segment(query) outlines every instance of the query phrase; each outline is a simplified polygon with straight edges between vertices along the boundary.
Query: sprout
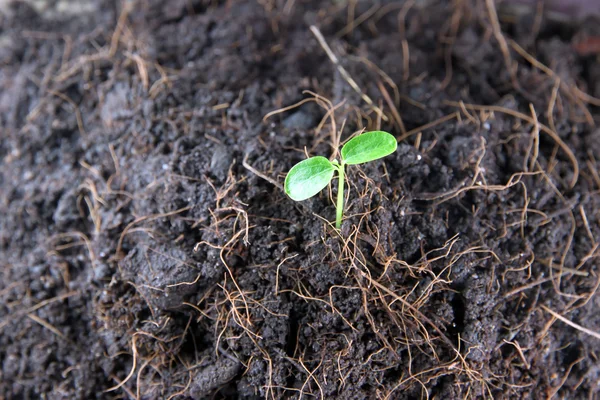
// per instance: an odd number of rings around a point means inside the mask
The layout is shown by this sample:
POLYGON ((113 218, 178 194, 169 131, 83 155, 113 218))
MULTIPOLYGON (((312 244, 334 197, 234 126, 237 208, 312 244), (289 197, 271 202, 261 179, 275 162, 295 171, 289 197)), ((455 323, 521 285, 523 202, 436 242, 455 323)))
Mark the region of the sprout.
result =
POLYGON ((344 145, 341 150, 341 161, 334 160, 330 162, 327 158, 320 156, 312 157, 302 161, 292 167, 285 179, 285 191, 289 197, 296 201, 305 200, 317 194, 328 185, 336 170, 338 174, 338 188, 336 208, 336 228, 340 228, 343 215, 345 166, 360 164, 376 160, 391 154, 397 149, 397 142, 395 137, 384 131, 372 131, 353 138, 344 145))

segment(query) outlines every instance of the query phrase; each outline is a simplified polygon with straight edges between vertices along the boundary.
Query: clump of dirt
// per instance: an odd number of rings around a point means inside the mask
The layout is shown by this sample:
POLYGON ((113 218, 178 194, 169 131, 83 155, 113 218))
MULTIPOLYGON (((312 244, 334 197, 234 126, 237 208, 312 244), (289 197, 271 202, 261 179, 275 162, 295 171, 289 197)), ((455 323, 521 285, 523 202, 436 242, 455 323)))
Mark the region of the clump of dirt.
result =
POLYGON ((600 394, 598 264, 600 206, 598 80, 594 47, 597 19, 569 26, 533 9, 518 15, 492 9, 490 1, 420 2, 217 1, 121 2, 106 1, 70 7, 71 2, 13 2, 0 12, 0 121, 2 128, 0 186, 0 332, 0 397, 5 398, 324 398, 516 398, 547 397, 592 398, 600 394), (384 160, 348 169, 348 198, 342 230, 333 228, 335 186, 310 200, 295 204, 281 190, 286 171, 308 155, 333 155, 341 142, 365 129, 384 129, 399 137, 398 151, 384 160))

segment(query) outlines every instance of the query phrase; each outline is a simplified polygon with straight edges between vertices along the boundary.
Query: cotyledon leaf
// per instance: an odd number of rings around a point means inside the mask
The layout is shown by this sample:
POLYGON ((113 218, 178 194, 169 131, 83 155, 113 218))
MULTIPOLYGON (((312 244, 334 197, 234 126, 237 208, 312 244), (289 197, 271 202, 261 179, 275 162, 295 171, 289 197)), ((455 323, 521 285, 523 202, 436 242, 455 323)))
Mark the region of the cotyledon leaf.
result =
POLYGON ((350 165, 363 163, 375 160, 386 156, 394 152, 397 147, 397 142, 395 136, 383 131, 372 131, 355 137, 348 141, 342 148, 341 152, 344 163, 350 165))
POLYGON ((315 156, 300 162, 291 168, 286 177, 284 187, 286 192, 293 200, 298 201, 307 199, 315 195, 328 185, 333 176, 335 169, 331 162, 327 158, 320 156, 315 156))

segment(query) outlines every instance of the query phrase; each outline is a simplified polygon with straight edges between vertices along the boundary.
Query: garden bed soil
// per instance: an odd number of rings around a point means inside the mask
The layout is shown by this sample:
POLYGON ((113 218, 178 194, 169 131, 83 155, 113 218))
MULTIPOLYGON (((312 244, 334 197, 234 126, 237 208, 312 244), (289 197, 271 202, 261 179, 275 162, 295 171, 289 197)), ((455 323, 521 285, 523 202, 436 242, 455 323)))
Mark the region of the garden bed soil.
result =
POLYGON ((247 398, 400 399, 427 398, 595 398, 600 395, 599 287, 600 151, 600 70, 596 43, 600 33, 597 18, 567 24, 534 11, 489 8, 490 1, 376 2, 152 0, 141 2, 18 2, 3 6, 0 18, 0 121, 2 128, 0 186, 0 398, 97 399, 247 398), (380 161, 348 169, 348 198, 341 232, 332 227, 336 186, 307 201, 295 204, 281 190, 286 171, 308 154, 331 156, 337 145, 363 129, 384 129, 399 138, 398 152, 380 161))

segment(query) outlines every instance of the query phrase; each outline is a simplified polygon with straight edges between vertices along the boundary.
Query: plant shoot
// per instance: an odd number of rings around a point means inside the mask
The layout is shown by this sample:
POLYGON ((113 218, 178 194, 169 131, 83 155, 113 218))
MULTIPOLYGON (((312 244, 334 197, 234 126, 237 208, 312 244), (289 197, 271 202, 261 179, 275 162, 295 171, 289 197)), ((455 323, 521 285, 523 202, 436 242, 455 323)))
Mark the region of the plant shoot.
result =
POLYGON ((286 176, 284 188, 289 197, 296 201, 305 200, 317 194, 328 185, 337 170, 338 180, 338 187, 336 207, 336 228, 340 229, 343 216, 344 198, 345 166, 360 164, 376 160, 392 154, 397 149, 397 142, 394 136, 386 132, 380 131, 372 131, 355 137, 348 141, 341 149, 341 161, 330 161, 325 157, 317 156, 306 159, 293 166, 286 176))

